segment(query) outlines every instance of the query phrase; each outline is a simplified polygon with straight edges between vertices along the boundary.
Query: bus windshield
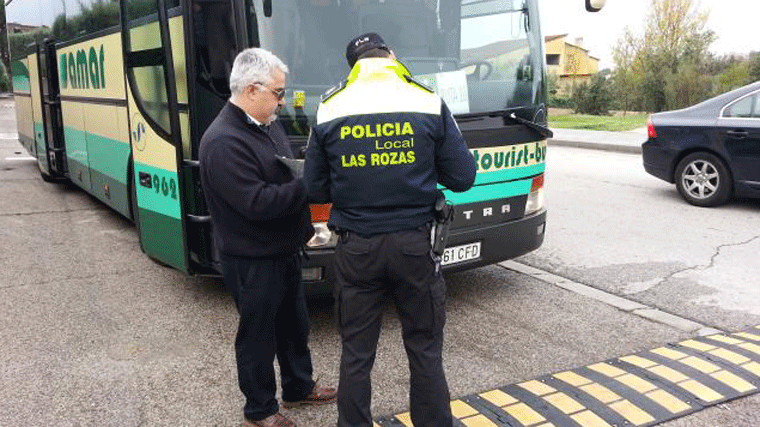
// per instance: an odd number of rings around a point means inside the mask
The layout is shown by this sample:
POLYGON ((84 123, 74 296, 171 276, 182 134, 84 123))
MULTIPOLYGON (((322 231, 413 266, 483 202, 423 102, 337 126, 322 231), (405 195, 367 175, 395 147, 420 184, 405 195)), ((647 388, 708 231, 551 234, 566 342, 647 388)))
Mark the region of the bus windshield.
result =
POLYGON ((272 51, 284 60, 290 69, 288 86, 293 97, 305 99, 299 104, 289 103, 283 112, 284 120, 290 115, 312 118, 319 103, 319 96, 346 77, 350 71, 345 58, 345 46, 350 39, 362 33, 373 32, 380 34, 399 59, 417 79, 431 87, 444 98, 454 114, 481 113, 542 104, 543 95, 543 45, 538 23, 538 11, 535 0, 279 0, 273 3, 271 13, 266 15, 260 2, 249 2, 248 22, 250 43, 272 51), (302 109, 294 110, 294 105, 301 105, 302 109))

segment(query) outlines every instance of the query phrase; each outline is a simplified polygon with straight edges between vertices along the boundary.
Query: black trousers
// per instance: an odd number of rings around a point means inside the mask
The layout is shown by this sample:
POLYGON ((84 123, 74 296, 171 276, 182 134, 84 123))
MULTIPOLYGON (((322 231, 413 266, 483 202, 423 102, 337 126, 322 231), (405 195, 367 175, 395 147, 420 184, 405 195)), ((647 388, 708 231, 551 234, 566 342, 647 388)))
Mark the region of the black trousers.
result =
POLYGON ((276 389, 275 371, 273 364, 276 355, 280 367, 282 392, 282 399, 286 401, 300 401, 313 390, 311 354, 308 346, 309 320, 304 291, 301 281, 301 259, 298 253, 271 259, 255 259, 222 255, 222 266, 225 286, 234 299, 240 318, 235 345, 239 385, 246 399, 244 414, 248 420, 259 420, 278 412, 280 408, 275 397, 276 389))
POLYGON ((353 233, 343 233, 337 247, 335 260, 337 272, 336 309, 342 341, 342 351, 338 397, 338 427, 372 427, 371 402, 371 372, 375 359, 381 324, 381 317, 386 297, 393 300, 402 325, 404 344, 408 359, 410 372, 410 402, 411 418, 415 427, 451 427, 453 422, 450 407, 450 396, 442 365, 443 328, 445 321, 445 286, 443 278, 432 257, 428 229, 397 232, 365 238, 353 233))

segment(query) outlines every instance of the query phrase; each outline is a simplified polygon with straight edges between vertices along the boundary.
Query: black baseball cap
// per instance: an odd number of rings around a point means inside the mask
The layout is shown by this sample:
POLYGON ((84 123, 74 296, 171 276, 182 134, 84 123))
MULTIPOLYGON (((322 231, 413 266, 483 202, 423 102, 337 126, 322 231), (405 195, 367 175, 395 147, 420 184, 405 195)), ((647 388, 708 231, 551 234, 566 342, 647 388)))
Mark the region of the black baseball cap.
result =
POLYGON ((390 48, 388 48, 383 39, 377 33, 370 32, 357 36, 348 43, 346 50, 346 58, 350 67, 353 67, 360 56, 364 53, 374 49, 383 49, 390 52, 390 48))

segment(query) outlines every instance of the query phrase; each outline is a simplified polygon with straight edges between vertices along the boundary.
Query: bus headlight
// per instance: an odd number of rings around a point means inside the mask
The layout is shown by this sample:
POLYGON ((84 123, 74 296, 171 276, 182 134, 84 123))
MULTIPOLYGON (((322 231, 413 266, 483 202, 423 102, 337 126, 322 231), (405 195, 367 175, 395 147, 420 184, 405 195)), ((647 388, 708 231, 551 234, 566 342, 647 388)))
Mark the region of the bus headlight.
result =
POLYGON ((314 248, 335 247, 337 243, 338 236, 329 229, 326 222, 313 223, 315 231, 315 235, 306 243, 307 247, 314 248))
POLYGON ((526 216, 534 213, 542 209, 544 205, 544 191, 542 187, 541 189, 531 192, 528 196, 526 204, 525 214, 526 216))
POLYGON ((533 179, 531 190, 529 194, 526 202, 525 215, 529 215, 539 211, 544 208, 544 203, 543 174, 533 179))

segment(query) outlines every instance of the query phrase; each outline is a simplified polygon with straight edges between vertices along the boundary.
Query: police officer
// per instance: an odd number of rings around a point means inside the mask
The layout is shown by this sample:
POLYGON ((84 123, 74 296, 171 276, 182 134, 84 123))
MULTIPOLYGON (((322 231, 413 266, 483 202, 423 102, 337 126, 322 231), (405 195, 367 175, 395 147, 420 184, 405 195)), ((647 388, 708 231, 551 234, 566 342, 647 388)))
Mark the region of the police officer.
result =
POLYGON ((414 80, 378 34, 368 33, 355 38, 347 45, 346 56, 352 69, 345 83, 327 94, 320 105, 307 150, 305 177, 310 198, 319 203, 333 203, 329 225, 340 237, 336 250, 336 310, 342 342, 338 404, 338 427, 372 426, 370 376, 376 353, 384 301, 389 296, 394 302, 402 325, 404 343, 409 362, 411 419, 416 427, 446 427, 452 425, 448 388, 442 365, 443 328, 445 320, 445 287, 438 258, 431 252, 430 225, 434 219, 434 206, 440 194, 436 187, 438 183, 454 191, 466 191, 474 184, 476 165, 450 112, 440 97, 414 80))

